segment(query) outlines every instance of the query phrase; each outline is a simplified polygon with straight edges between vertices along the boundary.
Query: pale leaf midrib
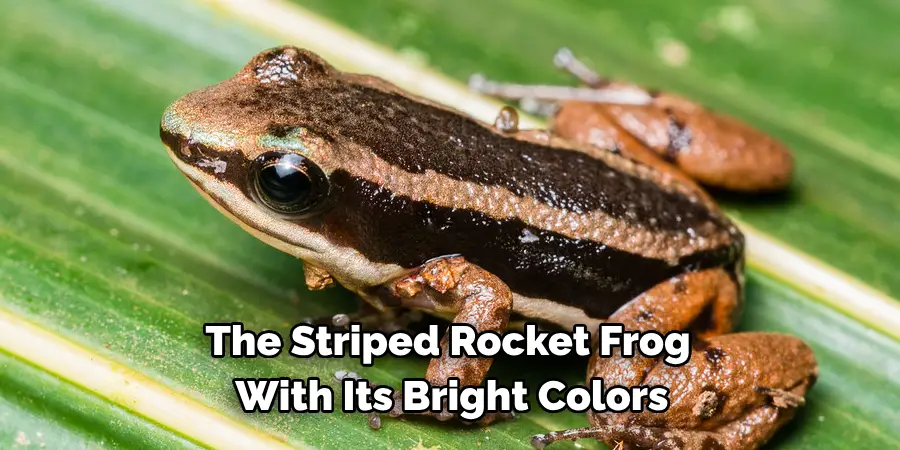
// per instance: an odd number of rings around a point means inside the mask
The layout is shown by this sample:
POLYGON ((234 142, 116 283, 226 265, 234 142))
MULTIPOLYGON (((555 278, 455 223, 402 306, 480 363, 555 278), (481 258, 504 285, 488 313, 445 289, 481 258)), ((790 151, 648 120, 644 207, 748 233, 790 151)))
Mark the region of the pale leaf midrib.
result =
MULTIPOLYGON (((149 419, 202 445, 215 448, 236 448, 285 449, 292 448, 285 443, 254 430, 242 423, 229 418, 166 387, 133 370, 105 358, 35 325, 0 307, 0 350, 58 377, 78 387, 149 419)), ((313 448, 303 444, 302 448, 313 448)))

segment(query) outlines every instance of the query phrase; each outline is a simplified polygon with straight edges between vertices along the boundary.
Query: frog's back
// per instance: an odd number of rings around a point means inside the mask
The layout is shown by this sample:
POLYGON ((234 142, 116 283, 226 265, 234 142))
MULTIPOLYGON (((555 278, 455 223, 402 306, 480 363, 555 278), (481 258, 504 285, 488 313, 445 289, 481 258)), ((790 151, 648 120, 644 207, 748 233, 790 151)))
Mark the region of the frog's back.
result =
POLYGON ((329 175, 334 205, 323 217, 319 227, 334 240, 356 249, 373 262, 388 262, 413 267, 440 255, 459 254, 501 277, 518 295, 546 299, 583 309, 589 316, 603 318, 627 301, 656 284, 682 272, 734 264, 742 253, 743 240, 737 228, 711 203, 678 180, 612 152, 586 152, 517 139, 501 133, 459 113, 409 97, 356 76, 355 81, 321 82, 291 93, 270 89, 271 102, 280 104, 276 111, 269 107, 272 128, 303 126, 338 145, 343 156, 329 175))

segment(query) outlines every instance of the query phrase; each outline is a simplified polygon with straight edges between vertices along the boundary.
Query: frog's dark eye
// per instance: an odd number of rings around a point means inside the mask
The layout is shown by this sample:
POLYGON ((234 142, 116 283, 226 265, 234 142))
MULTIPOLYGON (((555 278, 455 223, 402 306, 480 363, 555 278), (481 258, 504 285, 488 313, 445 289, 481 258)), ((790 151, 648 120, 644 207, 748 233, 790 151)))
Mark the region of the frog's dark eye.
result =
POLYGON ((291 153, 283 154, 278 153, 265 155, 258 160, 253 183, 258 200, 271 209, 282 214, 297 214, 306 212, 318 204, 327 196, 329 188, 327 177, 321 169, 306 157, 298 154, 291 153))

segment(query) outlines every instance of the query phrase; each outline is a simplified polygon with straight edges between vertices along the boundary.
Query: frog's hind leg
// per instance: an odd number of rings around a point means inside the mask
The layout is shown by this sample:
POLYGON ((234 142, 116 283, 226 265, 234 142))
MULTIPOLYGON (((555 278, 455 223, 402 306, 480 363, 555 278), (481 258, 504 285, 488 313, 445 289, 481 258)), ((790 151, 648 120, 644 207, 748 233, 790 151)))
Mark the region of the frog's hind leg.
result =
MULTIPOLYGON (((794 161, 784 144, 741 121, 712 111, 692 101, 664 92, 644 90, 634 85, 613 82, 600 76, 576 57, 570 50, 563 48, 554 57, 554 64, 590 87, 607 91, 642 91, 650 99, 645 105, 629 104, 613 101, 584 100, 590 103, 606 103, 602 111, 619 127, 647 146, 660 158, 674 165, 701 183, 709 186, 744 192, 779 190, 787 186, 793 174, 794 161)), ((604 128, 592 130, 594 134, 610 133, 604 128)), ((558 123, 570 120, 553 113, 558 123)), ((571 108, 574 101, 557 110, 571 108)))
MULTIPOLYGON (((697 430, 635 425, 603 425, 553 432, 533 437, 531 443, 534 448, 541 449, 556 441, 592 438, 605 442, 614 450, 635 448, 643 449, 700 450, 720 449, 727 450, 750 450, 760 447, 782 426, 794 416, 796 408, 783 409, 774 405, 763 405, 757 407, 727 426, 711 430, 697 430)), ((806 384, 797 389, 809 389, 806 384)))
POLYGON ((687 273, 672 278, 657 285, 625 305, 610 316, 609 322, 624 324, 626 329, 646 331, 653 330, 664 334, 671 331, 688 330, 695 332, 701 338, 727 333, 733 330, 740 311, 740 287, 737 280, 724 269, 719 268, 687 273))
POLYGON ((664 413, 589 413, 591 427, 550 433, 533 437, 532 444, 537 448, 543 448, 556 441, 592 438, 605 442, 613 448, 619 441, 627 448, 641 448, 695 450, 715 449, 740 450, 755 449, 767 442, 777 430, 793 418, 815 380, 817 368, 812 352, 801 340, 790 336, 768 333, 740 333, 715 337, 703 343, 712 351, 695 350, 687 364, 676 368, 660 363, 647 369, 647 375, 629 385, 663 385, 669 389, 670 406, 664 413))
POLYGON ((574 429, 534 436, 531 442, 533 447, 537 449, 543 449, 548 445, 557 441, 593 438, 607 442, 613 450, 621 450, 625 448, 643 448, 688 450, 731 449, 718 440, 714 433, 699 431, 669 430, 664 428, 620 425, 604 425, 574 429))
POLYGON ((750 333, 722 334, 732 330, 739 310, 739 288, 737 282, 722 268, 684 274, 659 284, 624 306, 610 317, 610 322, 622 323, 626 330, 655 331, 663 334, 678 330, 694 330, 690 360, 678 367, 669 366, 660 359, 637 355, 628 359, 616 353, 610 358, 591 357, 588 380, 600 376, 606 386, 665 386, 669 391, 670 407, 662 414, 646 411, 617 413, 588 411, 588 417, 593 427, 535 436, 533 443, 540 448, 558 440, 592 437, 614 446, 618 440, 633 448, 738 449, 755 448, 767 440, 793 416, 816 377, 817 367, 812 351, 799 338, 771 333, 750 333))
POLYGON ((579 87, 502 83, 475 76, 470 79, 470 90, 508 100, 519 100, 523 109, 553 119, 553 130, 564 138, 605 148, 619 148, 634 154, 650 152, 661 162, 675 166, 702 184, 738 192, 774 191, 783 189, 790 183, 794 169, 794 162, 789 150, 782 142, 733 117, 712 111, 697 103, 669 93, 645 89, 634 84, 609 80, 599 75, 567 49, 560 49, 554 57, 554 64, 580 80, 585 86, 579 87), (592 126, 586 122, 599 120, 603 124, 592 126))

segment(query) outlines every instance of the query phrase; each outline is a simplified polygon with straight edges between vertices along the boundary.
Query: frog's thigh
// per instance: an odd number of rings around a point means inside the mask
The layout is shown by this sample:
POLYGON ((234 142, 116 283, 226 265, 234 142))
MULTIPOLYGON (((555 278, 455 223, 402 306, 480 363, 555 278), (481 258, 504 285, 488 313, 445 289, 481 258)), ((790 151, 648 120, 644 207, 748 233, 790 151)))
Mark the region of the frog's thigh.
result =
POLYGON ((740 308, 739 288, 733 276, 723 269, 718 268, 682 274, 658 284, 622 307, 609 318, 610 322, 623 323, 626 329, 637 330, 655 330, 661 333, 677 330, 689 330, 698 332, 701 338, 730 332, 734 327, 740 308))
MULTIPOLYGON (((404 306, 447 314, 454 314, 453 324, 470 324, 477 332, 492 331, 499 333, 506 329, 513 303, 511 290, 496 276, 460 257, 439 258, 428 262, 412 274, 392 283, 391 289, 404 306)), ((457 377, 462 385, 479 385, 493 362, 493 358, 450 357, 449 352, 449 333, 441 341, 441 356, 431 360, 425 378, 433 385, 446 385, 449 378, 457 377)))
MULTIPOLYGON (((806 393, 816 380, 818 369, 812 350, 801 340, 795 337, 781 334, 752 332, 717 336, 696 346, 689 362, 679 368, 658 363, 641 382, 648 385, 671 383, 669 396, 671 403, 667 411, 659 415, 645 412, 633 418, 634 423, 651 426, 662 417, 669 429, 702 430, 715 433, 714 439, 729 448, 753 448, 762 444, 794 416, 799 406, 803 405, 806 393), (673 384, 670 380, 684 380, 673 384)), ((711 437, 697 431, 698 445, 711 437)))
POLYGON ((752 449, 761 445, 792 417, 817 376, 817 366, 811 348, 795 337, 770 333, 741 333, 719 335, 732 329, 738 308, 738 286, 725 270, 714 269, 685 274, 661 283, 624 306, 610 317, 610 321, 623 323, 627 329, 667 331, 691 329, 704 330, 694 342, 694 351, 686 364, 678 367, 668 366, 658 359, 639 356, 624 358, 618 355, 608 358, 592 357, 589 367, 589 377, 602 377, 606 386, 662 385, 670 390, 671 405, 665 413, 608 413, 588 412, 591 427, 550 433, 533 437, 533 444, 540 448, 559 440, 585 438, 594 438, 612 445, 619 441, 643 448, 705 449, 709 448, 752 449))
POLYGON ((695 181, 707 186, 747 192, 777 190, 786 187, 792 178, 794 164, 790 151, 781 142, 730 117, 717 115, 695 104, 665 94, 656 99, 653 106, 601 104, 572 101, 562 102, 553 120, 552 130, 563 138, 604 148, 619 148, 623 154, 667 173, 666 166, 670 166, 695 181))
MULTIPOLYGON (((622 307, 608 318, 610 323, 622 323, 626 330, 648 331, 653 330, 663 334, 680 330, 696 331, 695 338, 701 339, 729 332, 733 329, 739 309, 739 289, 732 277, 724 269, 710 269, 683 274, 658 284, 622 307)), ((656 365, 657 359, 637 355, 632 358, 623 358, 614 354, 612 358, 601 358, 595 353, 589 362, 587 378, 589 384, 592 377, 602 377, 607 385, 638 386, 650 369, 656 365)), ((594 424, 593 416, 598 414, 589 414, 594 424)))

